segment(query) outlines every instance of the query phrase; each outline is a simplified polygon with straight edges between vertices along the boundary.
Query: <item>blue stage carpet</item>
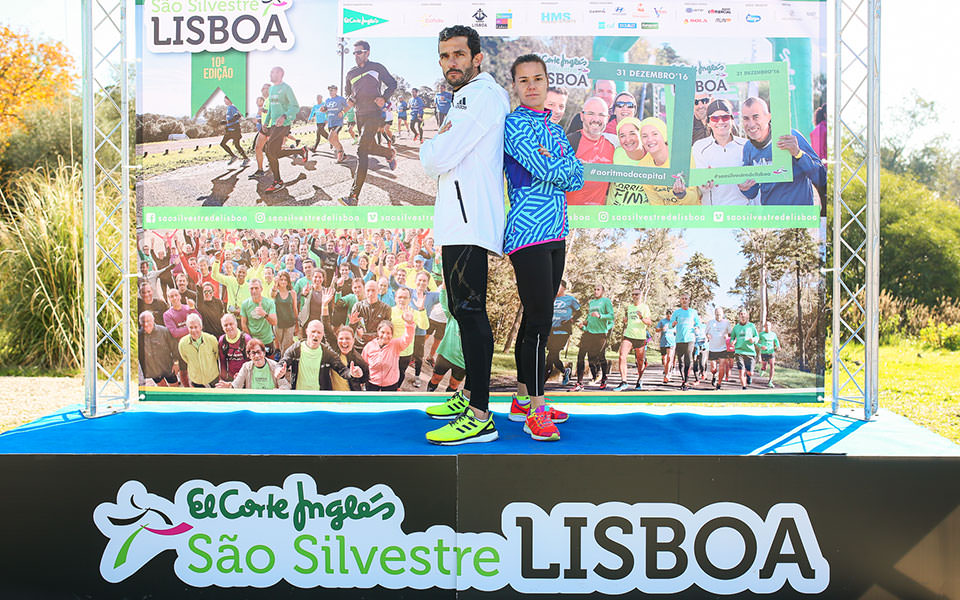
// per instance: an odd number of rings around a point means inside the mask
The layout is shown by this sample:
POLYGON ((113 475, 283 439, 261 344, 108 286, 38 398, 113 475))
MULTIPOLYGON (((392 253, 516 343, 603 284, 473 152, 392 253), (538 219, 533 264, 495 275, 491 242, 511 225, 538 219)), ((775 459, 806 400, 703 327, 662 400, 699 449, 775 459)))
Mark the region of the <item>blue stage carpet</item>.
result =
POLYGON ((437 455, 464 453, 476 454, 739 455, 775 453, 843 453, 857 455, 960 455, 960 447, 898 416, 884 412, 870 423, 816 411, 754 411, 748 414, 712 413, 699 409, 695 412, 636 412, 576 415, 560 426, 562 441, 554 443, 533 442, 522 430, 522 424, 510 422, 503 413, 495 413, 501 439, 491 444, 470 444, 453 447, 437 447, 426 443, 423 434, 444 422, 429 419, 418 409, 361 413, 321 411, 286 412, 241 410, 237 411, 157 410, 140 406, 122 414, 87 420, 76 410, 66 410, 0 435, 0 454, 233 454, 312 455, 437 455))

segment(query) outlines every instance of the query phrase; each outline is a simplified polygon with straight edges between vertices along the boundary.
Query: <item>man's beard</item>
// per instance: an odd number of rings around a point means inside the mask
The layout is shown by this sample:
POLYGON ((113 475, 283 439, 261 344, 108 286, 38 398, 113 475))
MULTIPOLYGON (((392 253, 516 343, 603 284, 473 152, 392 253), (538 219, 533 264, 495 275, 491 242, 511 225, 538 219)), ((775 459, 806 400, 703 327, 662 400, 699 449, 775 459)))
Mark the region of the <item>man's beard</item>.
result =
POLYGON ((455 89, 464 85, 472 79, 476 74, 477 72, 472 66, 461 72, 456 70, 458 74, 462 73, 461 79, 457 82, 452 81, 450 78, 451 71, 448 70, 444 75, 445 81, 455 89))

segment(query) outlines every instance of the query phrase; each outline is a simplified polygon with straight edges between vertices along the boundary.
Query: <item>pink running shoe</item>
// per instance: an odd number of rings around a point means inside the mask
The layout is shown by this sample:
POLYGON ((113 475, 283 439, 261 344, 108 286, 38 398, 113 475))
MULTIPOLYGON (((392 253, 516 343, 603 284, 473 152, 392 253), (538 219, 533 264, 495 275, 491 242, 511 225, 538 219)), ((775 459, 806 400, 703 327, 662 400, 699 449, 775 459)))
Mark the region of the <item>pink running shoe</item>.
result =
POLYGON ((539 441, 558 441, 560 437, 558 429, 549 416, 549 412, 545 406, 541 406, 533 411, 530 411, 525 420, 524 429, 526 433, 530 434, 533 439, 539 441))
MULTIPOLYGON (((525 421, 530 409, 530 403, 523 405, 519 403, 516 394, 514 394, 509 415, 510 420, 516 422, 521 422, 525 421)), ((555 408, 548 403, 546 406, 549 416, 554 423, 562 423, 568 420, 569 414, 555 408)))

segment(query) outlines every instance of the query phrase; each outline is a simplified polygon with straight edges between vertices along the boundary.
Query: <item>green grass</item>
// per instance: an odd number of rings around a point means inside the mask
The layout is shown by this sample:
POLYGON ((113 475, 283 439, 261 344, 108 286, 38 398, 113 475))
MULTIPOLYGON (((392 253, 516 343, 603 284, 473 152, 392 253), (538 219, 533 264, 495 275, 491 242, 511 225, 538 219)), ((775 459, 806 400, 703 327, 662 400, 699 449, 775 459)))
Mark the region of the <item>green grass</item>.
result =
MULTIPOLYGON (((196 151, 191 148, 184 149, 182 153, 177 149, 168 155, 160 153, 151 154, 141 159, 141 176, 145 178, 172 171, 180 168, 209 163, 218 160, 228 158, 225 152, 217 144, 210 148, 202 148, 196 151)), ((245 140, 245 144, 250 143, 245 140)), ((245 145, 245 150, 249 147, 245 145)))
POLYGON ((922 346, 915 342, 901 342, 896 345, 881 347, 879 369, 880 381, 879 406, 906 417, 915 423, 923 426, 956 443, 960 443, 960 351, 934 350, 922 346))
MULTIPOLYGON (((166 142, 155 142, 140 146, 150 153, 145 157, 136 157, 140 162, 140 177, 146 178, 185 167, 205 164, 219 160, 225 160, 229 157, 216 140, 210 148, 206 146, 211 142, 206 140, 199 150, 194 150, 192 146, 184 148, 182 152, 178 149, 172 150, 166 156, 162 152, 157 152, 157 148, 162 148, 166 142)), ((315 128, 299 125, 290 133, 301 139, 302 143, 313 143, 315 128)), ((248 153, 251 163, 255 164, 255 153, 249 148, 256 134, 248 133, 242 136, 242 148, 248 153)), ((181 140, 176 143, 190 144, 190 140, 181 140)))
POLYGON ((49 369, 33 366, 5 365, 0 365, 0 377, 78 377, 84 374, 78 369, 49 369))
MULTIPOLYGON (((777 365, 775 375, 776 383, 786 388, 813 388, 818 386, 817 375, 783 367, 777 365)), ((507 353, 495 352, 492 365, 492 373, 494 377, 509 378, 515 376, 515 362, 513 352, 507 353)), ((661 357, 658 349, 648 348, 646 354, 648 362, 648 370, 653 369, 659 373, 661 369, 661 357)), ((576 363, 577 348, 572 348, 564 355, 560 358, 566 362, 576 363)), ((609 349, 605 355, 612 368, 618 364, 618 353, 609 349)), ((632 353, 629 359, 631 365, 634 361, 632 353)))

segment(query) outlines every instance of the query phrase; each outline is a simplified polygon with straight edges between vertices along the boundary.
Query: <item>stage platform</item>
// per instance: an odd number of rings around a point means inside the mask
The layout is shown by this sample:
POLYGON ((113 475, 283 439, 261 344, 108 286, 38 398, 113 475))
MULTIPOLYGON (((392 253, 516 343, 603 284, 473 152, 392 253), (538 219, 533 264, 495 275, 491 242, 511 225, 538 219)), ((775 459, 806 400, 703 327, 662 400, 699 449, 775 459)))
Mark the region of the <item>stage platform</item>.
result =
POLYGON ((869 421, 826 412, 824 404, 788 407, 563 403, 572 415, 555 443, 535 442, 507 417, 508 403, 492 403, 501 440, 446 448, 427 444, 422 435, 441 423, 423 414, 427 396, 383 403, 140 402, 122 414, 87 420, 75 406, 0 435, 0 515, 0 539, 17 541, 0 547, 0 598, 215 599, 406 598, 412 600, 560 598, 801 598, 960 598, 960 447, 897 415, 883 411, 869 421))
POLYGON ((389 404, 177 402, 136 403, 128 412, 97 419, 84 419, 78 407, 66 409, 0 435, 0 454, 172 454, 370 456, 483 454, 584 455, 694 455, 841 454, 852 456, 960 456, 960 447, 901 416, 882 410, 869 422, 817 408, 718 407, 660 407, 626 404, 563 405, 572 418, 561 426, 561 442, 537 443, 522 432, 522 425, 507 420, 508 404, 492 403, 500 439, 494 443, 439 447, 425 443, 423 433, 444 423, 424 416, 422 401, 389 404))

